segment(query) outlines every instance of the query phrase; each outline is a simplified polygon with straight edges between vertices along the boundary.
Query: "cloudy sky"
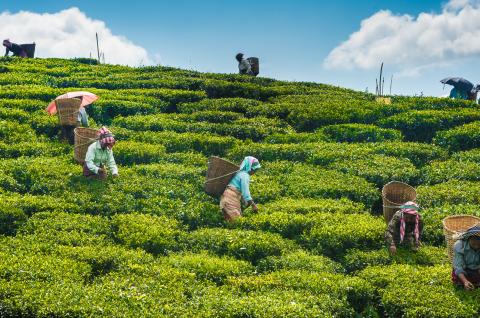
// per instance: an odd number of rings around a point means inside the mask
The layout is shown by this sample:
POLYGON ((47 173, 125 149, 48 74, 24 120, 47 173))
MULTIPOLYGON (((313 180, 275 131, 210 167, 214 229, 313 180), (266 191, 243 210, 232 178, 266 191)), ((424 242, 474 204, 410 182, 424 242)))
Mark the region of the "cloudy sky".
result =
POLYGON ((333 1, 299 0, 252 0, 238 1, 224 0, 90 1, 52 0, 36 1, 24 0, 10 1, 0 0, 0 38, 7 38, 16 43, 36 42, 38 57, 81 57, 96 56, 95 32, 100 36, 100 50, 104 53, 106 62, 136 66, 160 64, 202 71, 231 73, 236 71, 234 55, 241 51, 247 55, 261 57, 261 75, 278 79, 321 82, 361 90, 374 91, 377 74, 381 62, 385 62, 386 92, 390 90, 390 79, 393 75, 392 94, 421 94, 439 96, 449 93, 438 81, 445 76, 461 76, 480 84, 480 0, 420 1, 407 0, 333 1))

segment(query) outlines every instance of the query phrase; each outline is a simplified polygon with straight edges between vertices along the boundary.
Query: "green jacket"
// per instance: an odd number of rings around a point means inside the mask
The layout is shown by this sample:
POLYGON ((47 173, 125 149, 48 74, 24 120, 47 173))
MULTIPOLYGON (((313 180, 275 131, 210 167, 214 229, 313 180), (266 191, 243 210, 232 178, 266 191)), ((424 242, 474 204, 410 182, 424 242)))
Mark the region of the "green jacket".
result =
POLYGON ((108 167, 112 175, 118 174, 118 169, 114 159, 112 150, 107 148, 105 150, 101 148, 100 142, 96 141, 88 147, 87 154, 86 152, 85 162, 89 170, 98 175, 99 168, 104 165, 108 167))

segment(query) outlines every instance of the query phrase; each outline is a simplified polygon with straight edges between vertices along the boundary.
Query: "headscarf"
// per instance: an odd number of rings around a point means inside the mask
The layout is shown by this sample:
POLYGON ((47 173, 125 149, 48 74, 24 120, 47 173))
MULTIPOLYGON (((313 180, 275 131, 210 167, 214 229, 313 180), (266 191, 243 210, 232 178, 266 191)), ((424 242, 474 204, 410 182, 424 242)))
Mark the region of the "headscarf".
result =
POLYGON ((415 220, 414 235, 416 243, 418 243, 420 234, 419 231, 419 220, 420 216, 418 212, 419 207, 416 203, 412 201, 409 201, 400 206, 401 210, 400 209, 401 214, 400 221, 400 243, 403 242, 405 234, 405 214, 413 215, 415 216, 415 220))
POLYGON ((245 157, 240 166, 240 171, 250 172, 250 171, 254 170, 254 171, 260 168, 261 168, 261 166, 257 158, 250 156, 246 156, 248 157, 245 157))
POLYGON ((97 133, 99 141, 102 147, 106 147, 111 149, 114 145, 116 141, 115 140, 114 135, 110 132, 108 128, 104 127, 102 127, 97 133))
POLYGON ((458 235, 457 239, 466 240, 473 236, 480 236, 480 224, 476 224, 478 225, 473 226, 470 228, 465 232, 458 235))

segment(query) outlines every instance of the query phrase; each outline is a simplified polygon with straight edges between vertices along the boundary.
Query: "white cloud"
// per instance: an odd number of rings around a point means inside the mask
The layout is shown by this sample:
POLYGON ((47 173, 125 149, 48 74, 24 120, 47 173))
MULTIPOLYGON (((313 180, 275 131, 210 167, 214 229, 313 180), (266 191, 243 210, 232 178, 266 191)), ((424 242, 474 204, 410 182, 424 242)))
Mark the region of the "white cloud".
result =
POLYGON ((480 36, 480 0, 451 0, 445 5, 440 13, 422 13, 415 17, 408 15, 396 15, 389 11, 380 11, 362 21, 359 30, 350 35, 349 39, 332 50, 324 61, 324 66, 328 68, 349 69, 359 68, 364 69, 378 68, 382 60, 388 65, 393 65, 420 70, 424 66, 471 57, 480 56, 480 41, 476 41, 480 36))
POLYGON ((4 12, 0 14, 0 39, 9 39, 15 43, 36 43, 36 57, 59 57, 64 58, 97 56, 96 49, 95 33, 99 34, 100 51, 104 53, 106 63, 121 64, 136 66, 140 64, 152 64, 158 61, 158 56, 152 59, 144 48, 135 44, 123 36, 113 34, 103 21, 91 19, 75 7, 55 13, 45 13, 41 14, 32 12, 22 11, 16 13, 4 12))

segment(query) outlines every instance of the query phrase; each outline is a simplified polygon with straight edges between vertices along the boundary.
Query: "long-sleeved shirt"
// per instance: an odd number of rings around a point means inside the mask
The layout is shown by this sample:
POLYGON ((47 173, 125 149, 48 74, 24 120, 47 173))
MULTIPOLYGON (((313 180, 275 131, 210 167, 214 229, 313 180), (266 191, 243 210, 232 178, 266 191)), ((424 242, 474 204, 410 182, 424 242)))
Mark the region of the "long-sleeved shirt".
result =
POLYGON ((455 273, 457 276, 462 273, 465 274, 467 269, 476 270, 480 269, 480 251, 475 251, 470 245, 467 240, 458 240, 454 245, 454 256, 453 265, 455 273))
POLYGON ((84 107, 80 107, 78 115, 78 122, 80 122, 82 127, 89 127, 88 116, 84 107))
POLYGON ((251 69, 251 65, 249 61, 245 59, 242 59, 239 63, 238 67, 239 69, 239 73, 242 74, 247 74, 252 75, 253 73, 251 69))
MULTIPOLYGON (((393 216, 388 225, 387 229, 385 233, 385 240, 388 246, 393 242, 397 245, 400 243, 400 226, 401 212, 397 211, 393 216)), ((407 242, 409 237, 415 238, 414 237, 415 222, 411 222, 405 221, 405 235, 403 243, 407 242)), ((420 215, 419 223, 419 227, 420 239, 422 234, 423 226, 423 221, 420 215)))
POLYGON ((229 183, 228 185, 234 187, 240 191, 244 200, 247 202, 251 200, 253 200, 252 199, 249 188, 250 180, 250 175, 245 171, 238 171, 229 183))
POLYGON ((89 170, 98 175, 98 171, 101 166, 104 165, 108 167, 112 175, 118 174, 118 169, 114 159, 113 153, 111 149, 105 148, 107 149, 102 149, 99 141, 96 141, 89 146, 85 158, 85 162, 89 170))

